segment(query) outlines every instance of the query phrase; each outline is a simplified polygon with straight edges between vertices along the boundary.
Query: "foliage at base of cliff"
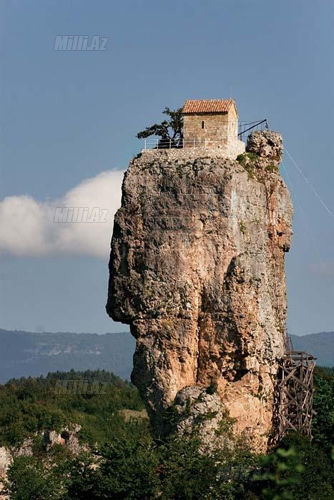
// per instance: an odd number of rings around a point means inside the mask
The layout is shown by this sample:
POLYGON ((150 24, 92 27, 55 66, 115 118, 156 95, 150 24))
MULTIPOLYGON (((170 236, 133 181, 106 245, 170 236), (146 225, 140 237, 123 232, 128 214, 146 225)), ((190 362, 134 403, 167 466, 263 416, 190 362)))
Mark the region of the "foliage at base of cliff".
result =
POLYGON ((72 424, 77 424, 82 427, 78 436, 81 441, 91 444, 107 442, 124 431, 124 417, 122 412, 128 410, 142 411, 144 406, 134 386, 111 373, 104 370, 77 372, 73 370, 69 372, 58 372, 49 374, 45 377, 14 379, 0 386, 0 446, 20 446, 26 438, 35 437, 46 429, 54 430, 59 432, 72 424))
MULTIPOLYGON (((140 410, 142 406, 135 388, 106 373, 102 377, 110 377, 110 387, 105 395, 76 395, 64 402, 57 403, 68 420, 81 416, 81 421, 90 441, 94 433, 95 444, 87 451, 75 456, 67 451, 65 446, 54 445, 48 452, 37 446, 32 457, 17 457, 10 468, 5 486, 12 500, 44 499, 59 500, 145 499, 178 500, 198 499, 257 500, 263 499, 287 500, 291 499, 322 500, 334 498, 334 472, 332 452, 334 444, 334 370, 317 369, 315 377, 315 407, 317 414, 314 421, 312 442, 305 437, 291 432, 271 454, 261 456, 250 453, 244 443, 236 441, 233 447, 227 445, 209 455, 201 453, 198 435, 172 436, 164 442, 154 442, 147 419, 124 419, 124 409, 140 410), (92 425, 101 425, 101 429, 92 429, 92 425)), ((54 393, 45 390, 46 381, 20 380, 0 388, 0 403, 14 404, 19 413, 16 419, 27 433, 27 422, 31 424, 30 415, 42 401, 40 397, 43 392, 43 406, 51 412, 55 410, 54 393)), ((3 440, 8 438, 1 421, 1 435, 3 440)), ((48 376, 48 383, 55 379, 59 380, 60 374, 48 376)), ((37 428, 43 422, 37 418, 37 428)), ((71 375, 61 374, 64 379, 71 375)), ((81 440, 87 439, 84 433, 81 440)))

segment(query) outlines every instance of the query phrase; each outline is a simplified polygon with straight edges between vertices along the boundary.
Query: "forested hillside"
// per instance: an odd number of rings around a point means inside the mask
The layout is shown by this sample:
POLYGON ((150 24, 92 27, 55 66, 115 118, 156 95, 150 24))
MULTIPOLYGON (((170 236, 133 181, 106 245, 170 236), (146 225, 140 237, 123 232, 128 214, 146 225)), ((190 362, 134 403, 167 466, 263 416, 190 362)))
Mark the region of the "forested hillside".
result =
POLYGON ((154 441, 150 426, 137 391, 132 385, 105 371, 96 371, 57 373, 35 379, 12 380, 0 387, 0 450, 10 450, 14 458, 3 486, 13 500, 64 500, 79 499, 83 500, 122 499, 228 499, 232 500, 293 499, 326 500, 334 497, 334 471, 332 459, 334 440, 334 370, 317 368, 315 378, 316 387, 314 408, 317 413, 314 422, 312 444, 307 438, 293 433, 288 435, 279 446, 266 456, 252 455, 247 446, 247 435, 241 440, 234 437, 232 432, 233 422, 227 415, 221 431, 226 437, 226 445, 212 455, 201 453, 195 427, 192 433, 181 438, 173 436, 167 440, 154 441), (45 440, 45 431, 55 431, 65 437, 63 442, 55 443, 45 440), (69 435, 74 426, 80 446, 73 450, 70 446, 69 435))
POLYGON ((68 333, 36 333, 21 331, 9 331, 0 329, 0 383, 4 383, 10 378, 26 376, 38 376, 59 370, 66 371, 73 369, 78 370, 87 370, 106 369, 125 379, 129 379, 132 368, 132 358, 134 350, 134 340, 130 333, 126 332, 118 333, 109 333, 104 335, 68 333))
POLYGON ((59 432, 74 425, 78 425, 82 428, 78 434, 80 441, 91 444, 97 443, 102 444, 112 440, 121 434, 124 421, 124 411, 134 411, 141 412, 144 407, 136 389, 128 382, 122 380, 113 374, 104 370, 79 372, 72 371, 68 372, 58 372, 49 374, 45 377, 33 378, 12 379, 0 388, 0 446, 20 446, 26 438, 33 437, 47 429, 59 432))

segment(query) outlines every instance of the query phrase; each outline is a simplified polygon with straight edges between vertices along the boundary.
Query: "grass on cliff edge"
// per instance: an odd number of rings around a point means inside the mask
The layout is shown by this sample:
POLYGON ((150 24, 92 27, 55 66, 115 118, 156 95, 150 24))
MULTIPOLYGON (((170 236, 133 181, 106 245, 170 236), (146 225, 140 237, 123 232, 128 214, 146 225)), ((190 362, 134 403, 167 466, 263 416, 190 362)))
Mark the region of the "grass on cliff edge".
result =
POLYGON ((240 165, 247 171, 249 179, 255 179, 259 181, 259 182, 263 182, 265 178, 265 173, 270 173, 279 172, 279 168, 277 165, 271 164, 265 166, 264 169, 259 167, 257 162, 262 158, 255 153, 247 152, 237 156, 237 160, 240 165))

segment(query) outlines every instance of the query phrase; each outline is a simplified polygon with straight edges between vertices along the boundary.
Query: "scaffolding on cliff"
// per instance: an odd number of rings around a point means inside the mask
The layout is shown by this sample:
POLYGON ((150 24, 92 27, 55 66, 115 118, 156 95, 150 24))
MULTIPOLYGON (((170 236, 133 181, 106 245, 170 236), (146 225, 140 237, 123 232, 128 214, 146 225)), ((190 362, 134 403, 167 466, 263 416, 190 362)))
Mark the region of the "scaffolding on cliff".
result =
POLYGON ((311 428, 312 424, 312 418, 314 414, 313 407, 313 396, 314 390, 313 377, 315 366, 315 357, 307 352, 294 350, 291 339, 287 333, 286 351, 279 364, 278 383, 277 388, 278 406, 278 442, 290 431, 297 431, 312 438, 311 428))

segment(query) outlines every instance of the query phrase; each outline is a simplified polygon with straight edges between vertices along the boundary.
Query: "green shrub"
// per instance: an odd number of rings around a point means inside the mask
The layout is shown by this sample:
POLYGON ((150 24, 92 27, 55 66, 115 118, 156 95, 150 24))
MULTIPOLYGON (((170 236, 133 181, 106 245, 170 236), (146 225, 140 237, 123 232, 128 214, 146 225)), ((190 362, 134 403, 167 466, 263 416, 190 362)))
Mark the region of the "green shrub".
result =
POLYGON ((247 163, 255 163, 255 161, 259 159, 259 156, 255 153, 247 152, 237 156, 237 160, 241 165, 245 167, 247 163))

